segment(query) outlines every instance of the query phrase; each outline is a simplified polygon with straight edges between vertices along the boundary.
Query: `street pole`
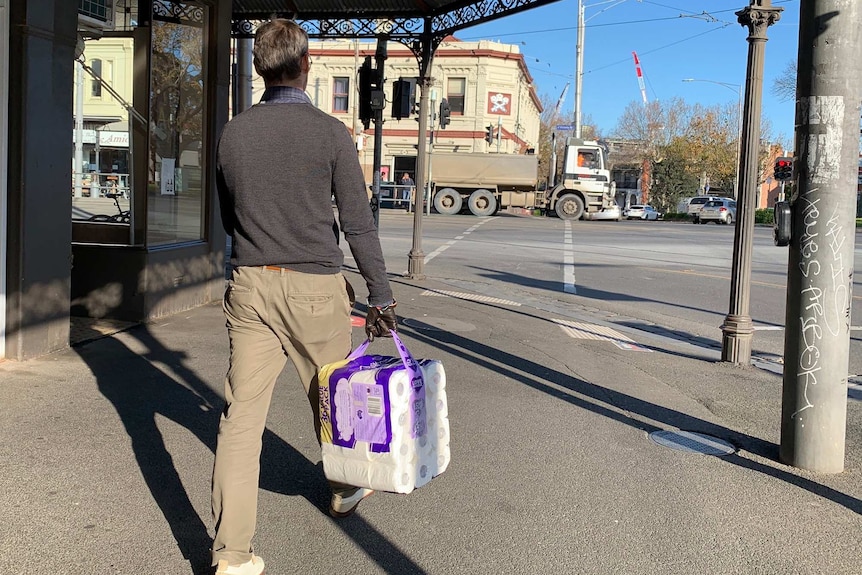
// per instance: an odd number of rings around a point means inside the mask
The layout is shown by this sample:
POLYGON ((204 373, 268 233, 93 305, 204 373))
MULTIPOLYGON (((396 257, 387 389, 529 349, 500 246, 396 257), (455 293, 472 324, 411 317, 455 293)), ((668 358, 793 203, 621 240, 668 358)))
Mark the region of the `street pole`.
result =
MULTIPOLYGON (((433 53, 431 28, 432 22, 431 18, 426 18, 420 40, 421 44, 421 55, 419 65, 420 104, 419 111, 419 131, 416 172, 414 184, 418 194, 418 190, 424 190, 427 179, 426 171, 427 153, 427 135, 429 111, 429 93, 432 82, 430 75, 433 53)), ((424 260, 425 256, 422 250, 422 225, 423 209, 414 209, 413 243, 409 253, 407 278, 418 280, 425 279, 424 270, 424 260)))
POLYGON ((578 13, 576 55, 575 88, 574 122, 575 126, 574 135, 575 138, 581 138, 582 134, 581 111, 583 64, 584 40, 585 25, 583 0, 578 0, 578 13))
POLYGON ((234 116, 250 108, 253 104, 253 38, 238 38, 236 41, 237 76, 236 80, 237 84, 237 98, 234 104, 234 116))
POLYGON ((75 172, 74 183, 75 197, 83 197, 82 179, 83 167, 83 102, 84 88, 83 69, 80 61, 75 60, 75 85, 76 89, 75 106, 75 172))
POLYGON ((742 138, 742 116, 743 112, 742 103, 742 86, 737 85, 737 127, 736 150, 736 168, 734 176, 734 199, 739 201, 740 169, 741 140, 742 138))
POLYGON ((862 58, 862 7, 857 0, 810 0, 800 3, 795 152, 796 184, 791 196, 792 235, 789 249, 780 450, 780 459, 784 463, 818 473, 838 473, 844 470, 850 334, 850 313, 852 298, 856 191, 859 155, 858 140, 862 81, 857 67, 862 58))
POLYGON ((430 215, 432 184, 433 179, 432 174, 432 169, 433 149, 435 137, 435 116, 437 108, 436 105, 437 95, 435 89, 431 89, 430 100, 431 111, 430 112, 430 132, 428 145, 426 186, 422 188, 423 192, 422 198, 419 197, 418 188, 414 193, 414 210, 418 209, 422 211, 424 199, 427 197, 427 214, 430 215))
POLYGON ((773 8, 770 0, 751 0, 751 5, 736 13, 740 24, 749 28, 749 43, 743 124, 742 129, 743 141, 738 172, 741 178, 737 210, 738 217, 734 232, 734 242, 729 304, 729 312, 722 327, 722 361, 744 366, 750 366, 753 325, 750 315, 750 282, 752 258, 756 188, 758 184, 758 160, 760 145, 760 129, 764 59, 768 27, 778 21, 783 8, 773 8))
POLYGON ((385 78, 384 68, 387 57, 387 48, 388 36, 383 35, 378 36, 375 57, 375 67, 377 91, 382 95, 380 101, 372 104, 373 111, 374 133, 373 172, 371 207, 373 212, 375 226, 379 228, 380 192, 382 155, 383 117, 383 103, 382 96, 385 78))

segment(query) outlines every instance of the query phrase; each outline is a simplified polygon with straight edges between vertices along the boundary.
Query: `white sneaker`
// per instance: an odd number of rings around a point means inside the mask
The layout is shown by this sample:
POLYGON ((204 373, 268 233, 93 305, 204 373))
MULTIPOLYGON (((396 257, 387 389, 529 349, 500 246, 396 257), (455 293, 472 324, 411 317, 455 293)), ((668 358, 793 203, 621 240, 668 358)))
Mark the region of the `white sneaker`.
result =
POLYGON ((329 512, 332 517, 341 518, 347 517, 353 514, 361 501, 374 493, 373 490, 366 488, 357 488, 353 494, 346 496, 335 494, 332 497, 329 512))
POLYGON ((215 575, 263 575, 265 566, 261 557, 253 555, 251 560, 240 565, 230 566, 226 560, 219 560, 215 575))

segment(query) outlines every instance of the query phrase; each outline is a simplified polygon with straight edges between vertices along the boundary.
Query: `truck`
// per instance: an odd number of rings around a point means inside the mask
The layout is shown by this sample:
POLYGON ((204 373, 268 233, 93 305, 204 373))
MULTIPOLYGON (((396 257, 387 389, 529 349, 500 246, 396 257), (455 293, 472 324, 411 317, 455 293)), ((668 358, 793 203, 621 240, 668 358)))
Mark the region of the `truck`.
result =
POLYGON ((433 205, 439 214, 456 214, 467 208, 475 216, 487 216, 496 213, 500 208, 515 207, 533 208, 537 207, 537 196, 542 194, 536 190, 538 161, 537 155, 476 153, 434 153, 432 157, 432 175, 433 205))
POLYGON ((614 204, 615 186, 610 177, 606 148, 597 142, 568 138, 566 142, 562 173, 558 183, 549 190, 540 190, 537 184, 538 156, 531 154, 450 153, 434 153, 432 160, 432 194, 434 207, 440 214, 456 214, 465 209, 476 216, 487 216, 496 213, 500 208, 517 207, 542 210, 547 215, 555 214, 562 219, 575 220, 614 204))
POLYGON ((555 213, 560 219, 574 220, 582 219, 586 214, 600 212, 605 208, 615 205, 615 184, 610 176, 607 148, 599 142, 574 138, 567 138, 564 150, 562 173, 557 184, 546 193, 543 199, 545 214, 555 213))

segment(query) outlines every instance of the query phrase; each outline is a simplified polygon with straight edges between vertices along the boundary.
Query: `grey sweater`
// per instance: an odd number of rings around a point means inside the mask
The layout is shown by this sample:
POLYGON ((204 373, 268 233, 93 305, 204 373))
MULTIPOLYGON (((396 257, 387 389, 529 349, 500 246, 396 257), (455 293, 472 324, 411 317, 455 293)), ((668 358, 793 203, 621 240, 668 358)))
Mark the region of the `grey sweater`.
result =
POLYGON ((233 237, 231 264, 238 266, 276 265, 311 274, 335 274, 342 270, 343 257, 334 228, 335 217, 330 198, 335 197, 340 225, 361 274, 366 281, 371 305, 382 305, 393 301, 377 232, 368 200, 365 182, 350 135, 342 123, 309 104, 293 103, 264 103, 256 105, 235 117, 225 127, 219 143, 217 158, 217 184, 223 224, 227 233, 233 237))

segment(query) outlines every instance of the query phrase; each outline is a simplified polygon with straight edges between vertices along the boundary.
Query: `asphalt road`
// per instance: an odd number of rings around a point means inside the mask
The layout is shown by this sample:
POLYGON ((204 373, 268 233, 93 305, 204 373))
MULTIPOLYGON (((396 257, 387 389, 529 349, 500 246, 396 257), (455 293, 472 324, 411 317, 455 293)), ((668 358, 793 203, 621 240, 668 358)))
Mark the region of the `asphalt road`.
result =
MULTIPOLYGON (((425 255, 425 275, 461 289, 471 290, 510 300, 526 301, 535 306, 577 305, 614 315, 621 324, 720 349, 722 324, 728 312, 734 226, 638 221, 607 222, 595 221, 566 222, 556 218, 519 217, 507 215, 485 218, 432 214, 423 218, 422 250, 425 255)), ((752 262, 750 313, 756 328, 752 348, 755 359, 774 364, 778 370, 783 358, 788 249, 773 245, 771 227, 756 226, 752 262)), ((412 243, 413 215, 394 210, 382 210, 380 232, 389 272, 406 272, 412 243)), ((856 319, 851 334, 849 375, 862 375, 862 321, 856 319)), ((851 318, 862 318, 862 285, 855 275, 851 318)), ((854 264, 856 270, 862 269, 862 242, 856 241, 854 264)))
MULTIPOLYGON (((286 367, 276 387, 264 434, 255 550, 265 558, 269 574, 432 575, 544 574, 625 575, 859 575, 858 533, 862 533, 862 394, 847 403, 846 471, 834 474, 809 473, 778 462, 782 379, 770 370, 740 368, 716 361, 722 302, 704 312, 698 299, 726 298, 726 267, 691 264, 692 253, 720 253, 719 239, 731 229, 650 222, 567 224, 556 219, 429 217, 423 234, 427 279, 419 281, 398 276, 406 269, 413 219, 395 212, 382 214, 381 231, 392 288, 398 300, 399 332, 415 357, 440 359, 446 370, 452 461, 445 473, 408 496, 381 492, 368 499, 353 517, 337 522, 327 515, 328 496, 306 396, 294 370, 286 367), (666 447, 653 435, 677 430, 704 434, 731 445, 732 453, 714 457, 666 447)), ((213 456, 229 352, 220 302, 214 302, 29 362, 0 362, 0 509, 0 573, 208 574, 212 527, 210 492, 213 456)), ((361 300, 353 314, 362 322, 362 278, 347 270, 361 300)), ((391 341, 375 340, 372 353, 394 354, 391 341)), ((354 344, 361 340, 362 327, 354 328, 354 344)))

